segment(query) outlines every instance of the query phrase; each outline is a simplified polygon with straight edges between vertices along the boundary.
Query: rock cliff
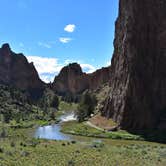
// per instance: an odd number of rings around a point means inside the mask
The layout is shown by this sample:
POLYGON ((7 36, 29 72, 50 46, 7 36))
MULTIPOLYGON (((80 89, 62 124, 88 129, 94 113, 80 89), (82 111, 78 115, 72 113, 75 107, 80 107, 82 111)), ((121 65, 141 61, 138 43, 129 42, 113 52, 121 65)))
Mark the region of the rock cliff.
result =
POLYGON ((83 91, 87 89, 94 90, 98 88, 104 83, 108 82, 109 78, 109 68, 104 68, 100 69, 93 73, 89 74, 83 73, 81 68, 79 64, 75 63, 73 63, 66 66, 61 70, 59 75, 55 77, 55 79, 53 83, 53 88, 57 93, 62 94, 70 93, 73 94, 79 94, 83 92, 83 91))
POLYGON ((116 28, 114 44, 114 52, 112 60, 110 86, 111 84, 111 91, 109 96, 105 102, 105 105, 102 111, 103 115, 110 117, 120 124, 121 127, 126 129, 148 129, 155 128, 166 129, 166 18, 166 1, 162 0, 120 0, 119 5, 119 15, 116 24, 116 28))
POLYGON ((0 84, 3 84, 12 86, 22 90, 27 90, 34 98, 38 97, 42 91, 44 87, 44 83, 41 81, 35 68, 33 64, 34 63, 28 63, 27 59, 26 58, 23 54, 17 54, 11 51, 9 44, 4 44, 0 49, 0 84))

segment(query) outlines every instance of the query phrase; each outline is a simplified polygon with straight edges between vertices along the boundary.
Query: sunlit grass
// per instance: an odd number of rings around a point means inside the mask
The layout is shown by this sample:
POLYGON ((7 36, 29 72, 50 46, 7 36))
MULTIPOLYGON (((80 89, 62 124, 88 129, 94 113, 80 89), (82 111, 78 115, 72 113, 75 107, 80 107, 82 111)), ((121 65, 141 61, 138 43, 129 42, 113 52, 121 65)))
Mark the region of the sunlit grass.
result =
POLYGON ((106 138, 117 139, 134 140, 143 140, 143 138, 139 136, 132 134, 131 134, 127 132, 122 130, 114 132, 112 132, 102 131, 89 126, 85 123, 79 123, 75 121, 69 121, 71 122, 66 122, 62 124, 62 132, 75 135, 79 135, 91 137, 106 138))
MULTIPOLYGON (((33 128, 22 128, 16 129, 5 126, 6 133, 6 137, 0 139, 0 165, 9 166, 93 166, 105 166, 118 165, 131 166, 136 165, 140 166, 144 165, 155 166, 165 166, 166 160, 166 146, 161 144, 139 141, 110 140, 108 139, 99 141, 95 141, 95 139, 90 139, 84 142, 74 141, 50 141, 32 138, 33 128)), ((83 124, 79 124, 84 126, 84 129, 82 129, 81 125, 79 130, 88 130, 93 133, 98 134, 99 131, 95 131, 97 130, 83 124)), ((74 125, 76 123, 70 122, 74 125)))

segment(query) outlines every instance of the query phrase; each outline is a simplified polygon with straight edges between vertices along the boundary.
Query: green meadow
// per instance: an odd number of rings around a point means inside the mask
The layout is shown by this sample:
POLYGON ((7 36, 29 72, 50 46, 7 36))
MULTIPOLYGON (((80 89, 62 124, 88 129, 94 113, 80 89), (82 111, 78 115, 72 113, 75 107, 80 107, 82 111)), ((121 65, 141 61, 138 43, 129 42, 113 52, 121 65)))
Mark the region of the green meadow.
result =
MULTIPOLYGON (((76 137, 76 142, 74 137, 68 141, 62 141, 38 139, 33 138, 33 133, 36 127, 30 127, 14 128, 10 126, 4 126, 0 128, 1 139, 0 140, 0 165, 3 166, 118 166, 132 166, 134 165, 141 166, 145 165, 150 166, 166 166, 166 145, 162 144, 141 141, 121 140, 104 139, 92 137, 76 137)), ((97 133, 96 129, 86 129, 93 133, 97 133)), ((99 134, 102 131, 98 131, 99 134)))

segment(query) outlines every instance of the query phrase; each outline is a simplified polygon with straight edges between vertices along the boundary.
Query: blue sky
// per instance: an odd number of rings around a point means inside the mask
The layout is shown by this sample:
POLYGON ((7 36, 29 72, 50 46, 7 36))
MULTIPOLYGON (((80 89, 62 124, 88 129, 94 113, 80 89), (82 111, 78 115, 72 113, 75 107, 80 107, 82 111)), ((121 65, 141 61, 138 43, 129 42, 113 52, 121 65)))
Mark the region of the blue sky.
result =
POLYGON ((53 79, 53 78, 59 71, 62 67, 70 62, 79 62, 85 72, 91 72, 103 66, 107 66, 110 62, 113 50, 114 28, 115 21, 118 13, 118 0, 0 0, 1 7, 0 14, 1 25, 0 28, 0 44, 8 42, 14 52, 23 52, 27 57, 29 61, 33 61, 38 71, 41 78, 47 82, 53 79))

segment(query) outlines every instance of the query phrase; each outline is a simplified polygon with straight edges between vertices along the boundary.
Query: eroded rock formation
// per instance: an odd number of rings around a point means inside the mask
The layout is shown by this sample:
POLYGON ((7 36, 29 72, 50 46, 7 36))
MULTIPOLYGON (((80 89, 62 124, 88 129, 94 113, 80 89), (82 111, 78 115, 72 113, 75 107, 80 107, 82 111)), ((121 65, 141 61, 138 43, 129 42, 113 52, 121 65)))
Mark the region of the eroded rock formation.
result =
POLYGON ((104 109, 102 111, 105 116, 112 117, 115 121, 119 123, 122 128, 132 129, 159 128, 166 128, 166 18, 166 1, 162 0, 120 0, 119 5, 119 15, 116 24, 116 28, 114 45, 115 51, 112 60, 110 86, 111 84, 111 92, 105 103, 104 109))
POLYGON ((9 44, 4 44, 0 50, 0 84, 3 84, 12 86, 22 90, 26 90, 29 91, 32 96, 37 97, 42 91, 44 87, 44 83, 41 81, 35 68, 33 64, 34 63, 28 63, 27 59, 26 58, 23 54, 17 54, 11 51, 9 44))
POLYGON ((55 78, 53 85, 53 88, 57 93, 62 94, 70 93, 73 94, 79 94, 83 92, 83 91, 87 89, 94 90, 100 87, 100 85, 104 84, 104 83, 108 82, 109 78, 109 71, 110 69, 108 67, 100 69, 93 73, 89 74, 83 73, 81 68, 79 64, 75 63, 73 63, 66 66, 61 70, 60 74, 56 77, 55 78))

